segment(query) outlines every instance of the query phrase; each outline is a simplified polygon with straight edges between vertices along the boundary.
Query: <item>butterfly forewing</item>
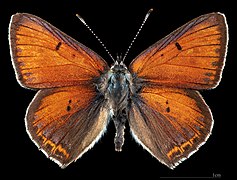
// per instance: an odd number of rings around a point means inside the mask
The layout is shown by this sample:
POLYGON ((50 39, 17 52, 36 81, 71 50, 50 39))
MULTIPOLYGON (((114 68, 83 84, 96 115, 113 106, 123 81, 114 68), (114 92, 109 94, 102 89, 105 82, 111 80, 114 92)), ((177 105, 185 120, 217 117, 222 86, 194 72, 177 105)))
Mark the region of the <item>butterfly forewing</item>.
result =
POLYGON ((215 87, 219 83, 226 55, 228 37, 227 36, 227 24, 224 15, 220 13, 211 13, 199 17, 191 21, 178 29, 153 45, 139 55, 130 65, 130 71, 144 81, 146 81, 154 85, 163 85, 171 87, 176 87, 198 89, 206 89, 215 87))
POLYGON ((46 88, 66 86, 87 83, 96 77, 99 77, 108 67, 106 62, 99 56, 91 50, 62 32, 47 22, 36 16, 24 13, 19 13, 12 16, 9 29, 9 34, 10 46, 13 64, 15 68, 18 80, 24 86, 30 88, 46 88))

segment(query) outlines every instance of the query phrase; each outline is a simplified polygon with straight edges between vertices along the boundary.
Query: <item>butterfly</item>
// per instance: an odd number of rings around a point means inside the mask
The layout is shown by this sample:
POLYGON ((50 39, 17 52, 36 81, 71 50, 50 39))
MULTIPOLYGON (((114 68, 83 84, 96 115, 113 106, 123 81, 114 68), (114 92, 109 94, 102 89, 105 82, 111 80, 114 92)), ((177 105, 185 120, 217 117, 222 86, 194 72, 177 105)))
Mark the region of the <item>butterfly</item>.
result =
POLYGON ((172 169, 199 149, 206 141, 211 133, 213 125, 213 119, 211 111, 198 91, 215 88, 219 84, 224 66, 227 49, 228 37, 228 28, 224 14, 214 12, 197 17, 166 36, 149 47, 135 58, 128 67, 124 63, 119 57, 110 68, 105 60, 93 51, 64 33, 39 17, 25 13, 17 13, 11 17, 9 32, 10 52, 17 80, 21 86, 38 91, 27 109, 25 120, 26 129, 31 139, 44 154, 63 168, 75 161, 91 148, 103 135, 109 122, 113 121, 116 131, 114 141, 116 151, 121 151, 124 143, 124 133, 125 125, 129 124, 131 133, 135 140, 139 144, 160 162, 172 169))

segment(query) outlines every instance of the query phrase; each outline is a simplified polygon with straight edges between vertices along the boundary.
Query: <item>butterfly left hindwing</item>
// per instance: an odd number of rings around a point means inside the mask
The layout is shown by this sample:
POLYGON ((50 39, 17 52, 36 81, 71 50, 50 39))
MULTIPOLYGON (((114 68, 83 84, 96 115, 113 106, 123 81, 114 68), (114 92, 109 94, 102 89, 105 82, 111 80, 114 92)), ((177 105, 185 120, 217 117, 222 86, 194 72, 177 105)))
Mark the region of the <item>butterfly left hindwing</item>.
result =
POLYGON ((29 135, 36 144, 45 154, 56 162, 62 167, 65 167, 73 161, 74 161, 84 154, 88 149, 92 147, 97 140, 101 137, 106 128, 109 112, 104 106, 104 98, 96 94, 93 87, 89 88, 88 86, 73 86, 67 87, 40 90, 36 95, 29 107, 26 116, 26 126, 29 135))

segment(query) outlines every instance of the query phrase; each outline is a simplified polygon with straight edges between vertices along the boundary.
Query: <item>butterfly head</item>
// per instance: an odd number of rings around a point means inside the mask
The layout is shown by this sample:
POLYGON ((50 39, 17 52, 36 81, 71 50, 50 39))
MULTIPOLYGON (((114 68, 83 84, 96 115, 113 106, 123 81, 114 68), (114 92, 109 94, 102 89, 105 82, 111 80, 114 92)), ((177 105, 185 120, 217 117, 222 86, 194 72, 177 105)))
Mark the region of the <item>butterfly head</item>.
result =
POLYGON ((114 73, 118 72, 119 73, 127 71, 127 67, 126 66, 123 62, 122 60, 122 56, 118 56, 116 61, 115 62, 111 67, 111 71, 114 73))
POLYGON ((122 54, 118 55, 117 56, 116 61, 114 63, 111 67, 112 68, 110 68, 113 73, 122 73, 120 72, 124 73, 126 70, 127 72, 127 67, 126 66, 123 62, 123 58, 122 54))

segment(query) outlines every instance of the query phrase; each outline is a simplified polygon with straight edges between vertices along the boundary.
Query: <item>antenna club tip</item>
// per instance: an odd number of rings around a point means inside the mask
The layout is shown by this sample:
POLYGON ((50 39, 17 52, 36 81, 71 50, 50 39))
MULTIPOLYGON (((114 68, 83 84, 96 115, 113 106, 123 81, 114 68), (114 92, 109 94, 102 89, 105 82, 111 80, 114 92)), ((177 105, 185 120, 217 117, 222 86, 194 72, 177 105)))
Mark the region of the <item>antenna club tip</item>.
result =
POLYGON ((149 13, 150 13, 155 10, 152 8, 150 8, 148 12, 149 13))
POLYGON ((85 20, 78 14, 76 14, 76 15, 83 24, 86 24, 85 20))
POLYGON ((149 10, 146 15, 144 20, 146 21, 149 16, 153 11, 153 8, 149 9, 149 10))

